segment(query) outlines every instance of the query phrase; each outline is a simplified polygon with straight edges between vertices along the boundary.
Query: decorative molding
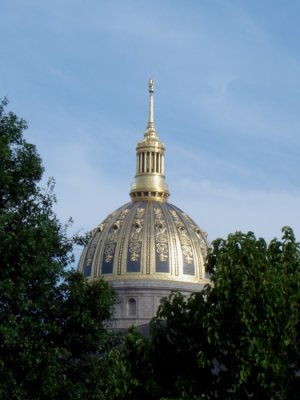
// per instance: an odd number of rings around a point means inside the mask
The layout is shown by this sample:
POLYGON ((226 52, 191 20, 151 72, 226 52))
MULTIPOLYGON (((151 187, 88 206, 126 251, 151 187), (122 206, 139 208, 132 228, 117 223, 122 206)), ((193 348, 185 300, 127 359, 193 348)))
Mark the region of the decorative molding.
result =
POLYGON ((109 232, 108 233, 106 244, 104 251, 104 260, 107 264, 108 263, 112 262, 114 255, 116 245, 121 227, 125 219, 129 212, 129 209, 124 209, 120 214, 118 218, 113 224, 110 228, 109 232))
POLYGON ((177 230, 184 258, 187 263, 188 264, 192 264, 193 260, 193 253, 192 249, 191 242, 187 233, 186 228, 184 224, 180 219, 176 211, 172 210, 170 212, 174 220, 177 230))
POLYGON ((165 219, 163 217, 162 212, 160 208, 154 208, 155 220, 155 234, 156 246, 156 250, 159 256, 160 261, 164 262, 167 261, 168 257, 168 246, 167 227, 165 219))
POLYGON ((141 256, 142 238, 143 227, 144 219, 144 208, 138 208, 136 212, 135 218, 133 222, 130 234, 129 250, 130 256, 130 260, 133 261, 139 261, 141 256))

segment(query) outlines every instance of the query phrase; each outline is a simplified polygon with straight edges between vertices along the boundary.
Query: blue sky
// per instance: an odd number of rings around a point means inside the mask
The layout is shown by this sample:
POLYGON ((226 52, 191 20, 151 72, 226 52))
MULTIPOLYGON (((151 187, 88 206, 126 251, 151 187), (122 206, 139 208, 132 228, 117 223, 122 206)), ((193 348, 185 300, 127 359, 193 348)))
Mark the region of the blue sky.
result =
POLYGON ((7 96, 12 110, 29 122, 26 139, 36 144, 45 166, 45 177, 54 176, 56 180, 57 212, 63 222, 71 215, 74 220, 74 231, 86 231, 100 223, 108 214, 129 200, 129 192, 135 171, 135 145, 142 137, 147 124, 148 106, 148 78, 155 79, 155 123, 160 138, 166 146, 166 179, 171 193, 170 202, 187 212, 208 235, 210 240, 238 230, 251 231, 268 239, 280 235, 281 226, 291 225, 300 241, 300 28, 300 1, 272 0, 154 0, 150 1, 120 0, 1 0, 0 5, 0 97, 7 96))

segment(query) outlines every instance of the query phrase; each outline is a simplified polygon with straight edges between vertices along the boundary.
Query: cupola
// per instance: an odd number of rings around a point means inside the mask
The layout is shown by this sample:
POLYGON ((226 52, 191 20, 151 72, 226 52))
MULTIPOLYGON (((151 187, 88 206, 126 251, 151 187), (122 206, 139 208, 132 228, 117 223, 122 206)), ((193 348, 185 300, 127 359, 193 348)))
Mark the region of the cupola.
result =
POLYGON ((167 184, 165 183, 164 166, 164 155, 165 149, 163 143, 159 140, 154 123, 154 80, 149 80, 149 112, 148 125, 142 141, 138 142, 136 149, 136 172, 135 181, 132 185, 130 194, 133 201, 147 200, 164 201, 168 200, 169 194, 167 184))

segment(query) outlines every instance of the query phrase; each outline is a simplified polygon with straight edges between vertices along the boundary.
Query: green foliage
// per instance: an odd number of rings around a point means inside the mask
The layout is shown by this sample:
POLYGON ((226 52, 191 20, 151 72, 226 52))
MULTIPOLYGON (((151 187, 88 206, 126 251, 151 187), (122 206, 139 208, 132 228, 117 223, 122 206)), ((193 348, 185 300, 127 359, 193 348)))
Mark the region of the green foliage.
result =
POLYGON ((81 274, 66 270, 72 258, 71 252, 73 243, 66 234, 67 227, 60 223, 53 211, 53 205, 56 201, 53 192, 53 181, 50 181, 46 190, 42 190, 38 185, 44 170, 34 145, 27 143, 23 137, 23 132, 27 124, 12 113, 4 113, 8 101, 3 100, 0 105, 0 253, 1 265, 0 290, 0 398, 21 399, 104 399, 105 386, 98 386, 98 377, 103 371, 105 354, 115 342, 115 336, 109 333, 106 324, 111 315, 116 299, 114 292, 108 285, 101 281, 90 283, 85 280, 81 274))
POLYGON ((210 370, 210 362, 205 359, 201 365, 198 360, 198 355, 208 350, 206 337, 202 319, 203 314, 205 313, 206 305, 205 299, 202 292, 194 294, 188 298, 175 291, 164 304, 159 309, 156 318, 152 321, 151 328, 151 354, 153 361, 153 368, 155 381, 163 390, 161 394, 166 397, 185 399, 192 399, 195 393, 202 393, 206 391, 207 377, 210 370))
POLYGON ((292 392, 297 384, 296 372, 299 367, 299 357, 297 353, 300 289, 300 256, 299 247, 290 228, 283 228, 282 241, 272 240, 268 246, 263 239, 256 239, 253 233, 229 235, 227 241, 219 240, 214 242, 208 260, 208 269, 212 275, 212 288, 207 291, 208 307, 205 323, 209 342, 214 348, 214 356, 221 369, 215 380, 215 384, 224 389, 223 398, 249 398, 253 396, 258 399, 292 398, 292 392))
POLYGON ((5 108, 7 105, 7 100, 5 99, 0 102, 0 158, 1 162, 0 167, 0 209, 8 209, 12 210, 16 207, 20 207, 23 203, 27 201, 29 196, 34 196, 37 192, 36 184, 41 178, 43 171, 40 159, 36 152, 35 146, 26 142, 21 134, 27 127, 27 123, 11 112, 5 114, 5 108))
POLYGON ((132 398, 163 399, 217 399, 230 400, 257 399, 261 400, 280 399, 299 399, 299 316, 300 294, 300 248, 290 228, 284 227, 282 241, 275 239, 268 244, 262 239, 256 239, 253 233, 243 234, 238 232, 228 236, 227 240, 214 240, 208 256, 207 269, 211 277, 211 285, 204 288, 203 292, 194 294, 189 298, 185 298, 179 293, 173 293, 159 309, 156 318, 152 321, 150 339, 139 343, 142 338, 136 338, 134 342, 127 346, 127 360, 132 377, 137 379, 141 395, 132 398), (137 348, 146 348, 142 353, 137 348))

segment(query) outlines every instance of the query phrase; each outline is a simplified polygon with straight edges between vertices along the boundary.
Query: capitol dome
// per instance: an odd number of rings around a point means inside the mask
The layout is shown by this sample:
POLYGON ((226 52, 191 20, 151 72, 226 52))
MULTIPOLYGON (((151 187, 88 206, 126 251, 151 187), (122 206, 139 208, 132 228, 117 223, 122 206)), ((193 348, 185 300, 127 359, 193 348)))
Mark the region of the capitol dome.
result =
POLYGON ((110 283, 115 288, 120 300, 116 307, 112 323, 114 327, 119 329, 147 324, 154 315, 162 298, 168 296, 173 290, 177 290, 186 295, 202 289, 208 281, 205 276, 205 270, 204 265, 208 246, 206 235, 185 212, 168 202, 169 193, 164 174, 164 146, 160 141, 154 126, 153 109, 153 81, 149 80, 149 116, 148 125, 142 141, 138 142, 136 150, 136 175, 130 191, 131 201, 113 212, 93 230, 89 243, 83 251, 79 263, 78 268, 84 275, 93 279, 102 278, 110 283))

